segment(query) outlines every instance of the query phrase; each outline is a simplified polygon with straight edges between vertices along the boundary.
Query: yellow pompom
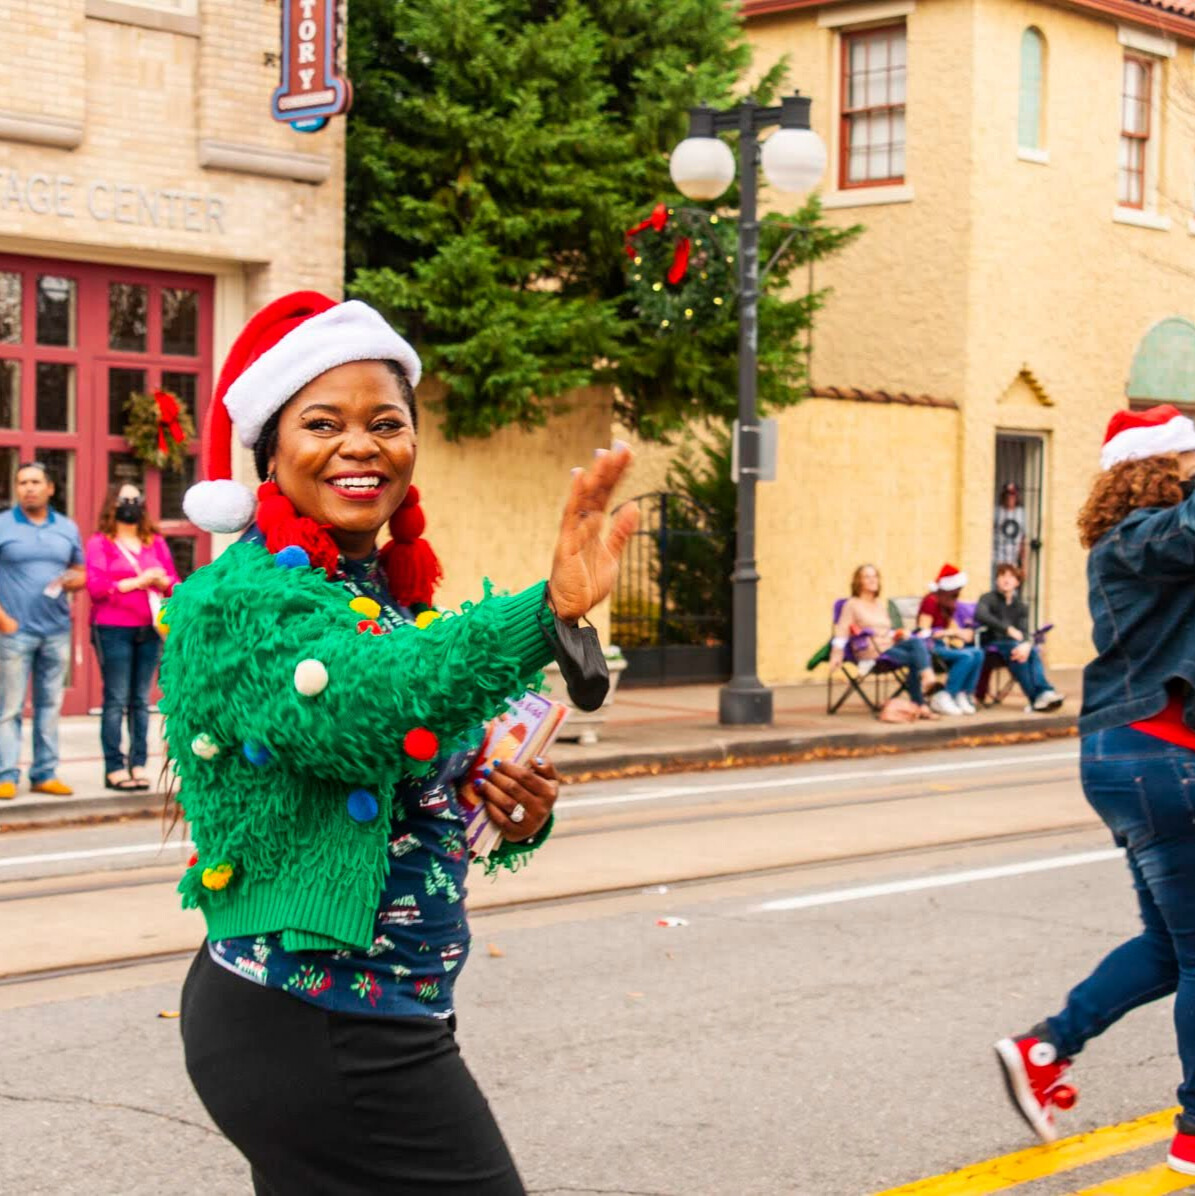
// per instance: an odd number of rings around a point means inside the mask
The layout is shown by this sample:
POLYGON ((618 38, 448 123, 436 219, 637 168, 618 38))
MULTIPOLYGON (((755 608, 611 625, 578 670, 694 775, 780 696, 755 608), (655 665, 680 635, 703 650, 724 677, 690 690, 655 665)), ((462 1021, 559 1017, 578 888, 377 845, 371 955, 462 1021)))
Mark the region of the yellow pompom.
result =
POLYGON ((381 607, 376 601, 366 596, 357 596, 349 604, 350 609, 367 619, 376 619, 381 612, 381 607))
POLYGON ((422 611, 416 618, 415 623, 416 627, 421 630, 425 629, 442 617, 439 611, 432 610, 422 611))
POLYGON ((221 891, 230 883, 234 870, 232 864, 222 863, 213 868, 204 868, 201 880, 204 887, 213 891, 221 891))

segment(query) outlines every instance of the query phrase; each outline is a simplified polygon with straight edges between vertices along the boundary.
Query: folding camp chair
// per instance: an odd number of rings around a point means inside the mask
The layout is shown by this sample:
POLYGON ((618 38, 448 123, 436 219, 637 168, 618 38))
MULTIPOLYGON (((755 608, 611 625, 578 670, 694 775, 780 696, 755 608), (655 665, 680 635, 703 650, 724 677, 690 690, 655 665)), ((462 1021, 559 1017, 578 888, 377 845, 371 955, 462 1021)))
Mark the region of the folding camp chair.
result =
MULTIPOLYGON (((834 715, 854 692, 874 714, 878 714, 886 701, 905 692, 907 685, 907 667, 892 660, 882 654, 876 658, 864 657, 872 632, 866 631, 847 639, 841 671, 847 682, 836 697, 834 670, 830 671, 827 678, 827 712, 834 715)), ((841 598, 834 603, 832 627, 836 626, 847 599, 841 598)), ((809 667, 829 658, 829 644, 811 660, 809 667)), ((895 630, 900 627, 900 613, 889 602, 889 612, 895 630)))
MULTIPOLYGON (((1000 705, 1012 692, 1017 684, 1002 653, 995 646, 984 646, 984 662, 976 692, 976 699, 984 706, 1000 705)), ((1031 638, 1032 644, 1040 649, 1053 625, 1047 624, 1035 631, 1031 638)))

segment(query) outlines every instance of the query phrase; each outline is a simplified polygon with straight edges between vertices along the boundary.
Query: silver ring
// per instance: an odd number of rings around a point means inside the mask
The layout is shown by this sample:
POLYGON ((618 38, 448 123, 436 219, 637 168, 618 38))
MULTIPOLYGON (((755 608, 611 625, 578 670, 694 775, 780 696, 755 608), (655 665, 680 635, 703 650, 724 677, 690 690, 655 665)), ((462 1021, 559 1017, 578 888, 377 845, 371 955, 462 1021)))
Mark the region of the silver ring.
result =
POLYGON ((510 820, 517 825, 523 823, 526 812, 524 807, 521 803, 516 805, 510 814, 510 820))

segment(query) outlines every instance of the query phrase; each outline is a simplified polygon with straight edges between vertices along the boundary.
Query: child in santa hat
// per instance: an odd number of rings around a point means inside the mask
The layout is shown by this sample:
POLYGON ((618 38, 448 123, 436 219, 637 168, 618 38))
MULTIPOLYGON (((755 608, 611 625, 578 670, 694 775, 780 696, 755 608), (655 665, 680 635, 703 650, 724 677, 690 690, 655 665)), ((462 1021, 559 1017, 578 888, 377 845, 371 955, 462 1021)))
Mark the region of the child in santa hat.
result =
POLYGON ((1012 1103, 1040 1138, 1048 1142, 1056 1136, 1054 1109, 1069 1109, 1078 1097, 1069 1075, 1072 1060, 1087 1042, 1137 1007, 1175 993, 1174 1015, 1182 1077, 1177 1093, 1181 1109, 1167 1159, 1174 1170, 1195 1175, 1195 812, 1188 779, 1195 776, 1195 446, 1195 423, 1167 404, 1142 412, 1119 411, 1108 424, 1099 473, 1078 521, 1083 545, 1088 549, 1089 602, 1098 656, 1085 668, 1081 717, 1081 779, 1086 797, 1125 852, 1143 923, 1142 933, 1115 948, 1070 993, 1062 1010, 1019 1036, 1002 1039, 995 1047, 1012 1103))

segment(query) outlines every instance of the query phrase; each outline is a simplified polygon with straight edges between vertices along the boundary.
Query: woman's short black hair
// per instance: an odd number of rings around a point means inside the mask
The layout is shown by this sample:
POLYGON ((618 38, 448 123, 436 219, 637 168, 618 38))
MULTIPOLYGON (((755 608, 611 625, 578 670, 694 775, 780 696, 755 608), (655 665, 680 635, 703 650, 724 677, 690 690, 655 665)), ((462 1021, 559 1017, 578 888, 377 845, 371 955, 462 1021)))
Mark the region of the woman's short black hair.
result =
MULTIPOLYGON (((278 441, 278 431, 281 415, 285 404, 267 420, 253 448, 255 465, 259 478, 264 481, 269 476, 269 460, 276 453, 278 441)), ((406 401, 411 412, 413 428, 417 431, 418 425, 417 407, 415 394, 409 380, 399 364, 391 360, 385 360, 383 363, 395 378, 398 384, 401 397, 406 401)))

